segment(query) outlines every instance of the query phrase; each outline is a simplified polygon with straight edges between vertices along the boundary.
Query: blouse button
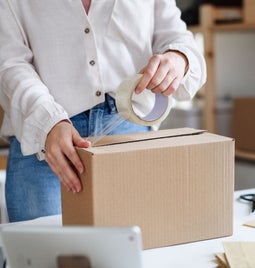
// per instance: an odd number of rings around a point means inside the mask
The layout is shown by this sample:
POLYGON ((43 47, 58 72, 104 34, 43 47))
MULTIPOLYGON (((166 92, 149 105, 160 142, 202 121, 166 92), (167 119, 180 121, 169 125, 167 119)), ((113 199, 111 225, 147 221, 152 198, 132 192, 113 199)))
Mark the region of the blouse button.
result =
POLYGON ((96 96, 99 96, 97 97, 101 96, 102 92, 100 91, 96 91, 96 96))
POLYGON ((85 28, 84 32, 87 34, 91 31, 90 30, 89 28, 85 28))
POLYGON ((93 60, 92 60, 89 62, 91 66, 95 65, 95 61, 93 60))

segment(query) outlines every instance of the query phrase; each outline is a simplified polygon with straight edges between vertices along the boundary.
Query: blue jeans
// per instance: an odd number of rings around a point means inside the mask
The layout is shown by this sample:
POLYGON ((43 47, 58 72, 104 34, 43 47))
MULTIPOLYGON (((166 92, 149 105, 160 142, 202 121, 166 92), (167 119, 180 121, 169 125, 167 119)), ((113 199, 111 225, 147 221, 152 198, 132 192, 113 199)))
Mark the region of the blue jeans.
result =
MULTIPOLYGON (((23 156, 20 149, 20 144, 16 138, 12 136, 10 143, 10 150, 7 168, 6 187, 6 200, 8 213, 10 222, 20 221, 33 219, 38 217, 61 214, 61 201, 60 182, 45 161, 38 161, 36 155, 27 156, 23 156)), ((109 124, 118 117, 114 99, 107 95, 105 102, 96 106, 89 111, 79 114, 71 118, 73 125, 79 132, 82 137, 95 136, 102 134, 109 124)), ((140 132, 147 131, 151 128, 132 123, 124 120, 120 125, 118 125, 108 133, 108 135, 125 133, 140 132)))

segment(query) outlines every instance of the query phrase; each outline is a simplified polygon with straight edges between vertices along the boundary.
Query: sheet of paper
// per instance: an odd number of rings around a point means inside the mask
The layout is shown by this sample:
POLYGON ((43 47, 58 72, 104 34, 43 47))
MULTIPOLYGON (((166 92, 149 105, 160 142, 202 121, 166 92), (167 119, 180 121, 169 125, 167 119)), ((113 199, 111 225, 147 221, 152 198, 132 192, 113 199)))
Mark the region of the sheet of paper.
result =
POLYGON ((228 264, 225 253, 218 253, 217 255, 216 253, 217 263, 219 267, 220 268, 227 268, 229 267, 228 264))
POLYGON ((223 242, 223 245, 228 263, 230 268, 254 268, 255 266, 255 253, 254 255, 255 249, 255 242, 223 242))
POLYGON ((255 228, 255 220, 254 220, 247 222, 242 225, 246 226, 250 227, 255 228))

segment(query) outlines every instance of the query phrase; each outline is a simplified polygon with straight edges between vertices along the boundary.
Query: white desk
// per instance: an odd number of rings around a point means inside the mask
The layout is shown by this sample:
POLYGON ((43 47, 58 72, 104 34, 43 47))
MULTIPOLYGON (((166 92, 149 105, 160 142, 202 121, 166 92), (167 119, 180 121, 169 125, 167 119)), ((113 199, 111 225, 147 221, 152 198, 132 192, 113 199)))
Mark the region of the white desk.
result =
MULTIPOLYGON (((243 191, 239 191, 235 193, 234 208, 234 235, 230 237, 221 238, 186 244, 155 249, 147 250, 143 251, 144 268, 184 268, 188 267, 201 268, 216 268, 214 253, 224 252, 222 245, 222 241, 255 241, 255 228, 246 227, 242 225, 243 223, 251 220, 255 220, 255 213, 250 214, 251 207, 250 203, 241 202, 237 199, 241 194, 248 193, 255 193, 255 188, 243 191)), ((50 225, 61 225, 61 215, 56 215, 58 216, 47 217, 25 222, 22 224, 50 225)))

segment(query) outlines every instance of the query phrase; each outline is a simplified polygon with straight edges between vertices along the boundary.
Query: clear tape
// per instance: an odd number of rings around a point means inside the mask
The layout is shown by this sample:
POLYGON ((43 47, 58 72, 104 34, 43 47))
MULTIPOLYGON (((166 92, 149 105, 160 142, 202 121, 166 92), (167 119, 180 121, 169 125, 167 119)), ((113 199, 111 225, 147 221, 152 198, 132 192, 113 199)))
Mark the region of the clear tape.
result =
POLYGON ((121 124, 127 120, 120 115, 121 114, 116 113, 112 118, 112 120, 107 123, 97 134, 97 136, 91 136, 86 139, 91 142, 91 146, 96 146, 97 144, 102 138, 110 133, 121 124))
MULTIPOLYGON (((143 117, 138 116, 134 110, 132 103, 132 98, 134 91, 142 77, 142 74, 136 74, 126 78, 120 85, 116 93, 116 104, 118 113, 114 115, 111 121, 107 124, 105 126, 95 137, 90 137, 86 138, 91 142, 91 146, 95 146, 98 142, 100 140, 111 132, 122 123, 127 120, 132 122, 138 124, 146 126, 151 126, 160 124, 168 115, 172 106, 171 99, 161 94, 155 94, 155 101, 154 106, 150 112, 150 113, 143 117)), ((100 129, 100 125, 98 128, 96 125, 96 129, 100 129)), ((97 123, 101 124, 102 122, 97 123)))
POLYGON ((153 107, 150 112, 146 115, 142 117, 136 114, 132 106, 132 102, 134 91, 142 77, 142 74, 135 74, 135 75, 128 77, 121 82, 116 93, 116 104, 119 114, 128 120, 134 123, 142 125, 147 126, 159 125, 168 115, 171 109, 172 103, 172 98, 163 95, 158 93, 155 94, 155 102, 153 107))

